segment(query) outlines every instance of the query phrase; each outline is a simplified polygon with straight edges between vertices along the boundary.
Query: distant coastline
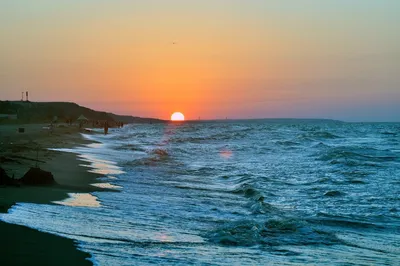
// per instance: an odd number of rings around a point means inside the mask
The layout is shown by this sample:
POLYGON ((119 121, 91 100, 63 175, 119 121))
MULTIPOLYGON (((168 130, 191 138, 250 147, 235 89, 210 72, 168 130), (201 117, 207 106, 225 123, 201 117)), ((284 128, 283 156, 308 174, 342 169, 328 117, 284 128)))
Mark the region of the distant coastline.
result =
POLYGON ((41 102, 19 101, 0 101, 0 123, 11 123, 15 124, 22 123, 49 123, 56 119, 59 122, 64 122, 68 119, 75 121, 81 114, 91 120, 96 120, 117 121, 125 123, 162 123, 166 121, 164 120, 153 118, 145 118, 127 115, 120 115, 102 111, 98 111, 70 102, 41 102))

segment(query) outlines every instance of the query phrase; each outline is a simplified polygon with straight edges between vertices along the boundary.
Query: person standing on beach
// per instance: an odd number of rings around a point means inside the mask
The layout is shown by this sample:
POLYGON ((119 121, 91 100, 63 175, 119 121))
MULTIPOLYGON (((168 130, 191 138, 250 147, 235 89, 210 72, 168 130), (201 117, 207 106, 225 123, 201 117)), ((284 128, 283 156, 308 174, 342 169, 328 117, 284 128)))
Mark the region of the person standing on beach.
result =
POLYGON ((108 121, 105 121, 104 126, 104 134, 107 135, 108 133, 108 121))

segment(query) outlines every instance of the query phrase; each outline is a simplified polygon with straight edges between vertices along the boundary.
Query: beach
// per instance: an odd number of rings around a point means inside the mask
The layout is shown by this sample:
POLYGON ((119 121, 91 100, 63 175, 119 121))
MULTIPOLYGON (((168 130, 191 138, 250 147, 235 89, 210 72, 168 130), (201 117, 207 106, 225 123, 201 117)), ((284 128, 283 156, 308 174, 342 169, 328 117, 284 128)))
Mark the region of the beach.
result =
MULTIPOLYGON (((16 125, 0 125, 0 165, 10 177, 20 178, 32 167, 39 167, 43 170, 51 172, 57 184, 49 186, 26 186, 28 185, 0 187, 0 212, 5 212, 16 203, 26 203, 51 204, 55 201, 61 201, 68 198, 68 193, 98 191, 102 189, 91 186, 100 175, 88 172, 88 168, 80 166, 81 162, 76 154, 63 152, 49 149, 50 148, 66 148, 91 143, 82 137, 77 127, 67 126, 55 127, 52 133, 44 125, 39 124, 16 125), (18 132, 18 128, 25 128, 23 133, 18 132)), ((0 221, 0 248, 1 252, 0 265, 92 265, 90 261, 86 260, 90 255, 77 249, 76 243, 72 240, 38 231, 22 226, 10 224, 0 221)))
MULTIPOLYGON (((57 151, 44 149, 39 152, 38 166, 53 173, 58 184, 50 187, 30 187, 0 188, 0 194, 8 203, 17 202, 8 214, 0 214, 2 221, 36 229, 30 237, 18 226, 10 225, 16 233, 3 226, 9 238, 2 237, 2 250, 10 249, 2 259, 22 265, 27 264, 42 265, 41 260, 48 259, 46 248, 56 248, 60 253, 50 252, 56 262, 48 264, 58 265, 62 262, 69 265, 92 262, 97 265, 300 265, 308 264, 327 265, 397 265, 399 250, 399 214, 398 210, 399 158, 399 123, 347 123, 330 120, 309 120, 267 119, 153 124, 131 124, 112 130, 109 135, 95 133, 80 135, 77 129, 59 128, 52 137, 37 133, 34 142, 41 142, 43 146, 61 148, 57 151), (99 191, 91 184, 100 182, 103 187, 115 187, 114 191, 99 191), (37 262, 16 262, 16 258, 22 260, 31 255, 37 262), (66 262, 65 256, 72 258, 75 253, 78 263, 66 262), (67 197, 68 192, 70 197, 61 204, 47 204, 67 197), (86 197, 80 205, 75 201, 79 196, 86 197), (57 239, 53 243, 46 236, 57 239), (91 261, 83 259, 90 254, 91 261), (46 232, 57 236, 39 233, 46 232)), ((7 173, 18 177, 36 162, 36 153, 28 150, 21 151, 17 141, 26 143, 22 147, 35 147, 20 134, 14 134, 13 141, 1 155, 6 162, 7 173)), ((36 134, 27 127, 27 134, 36 134)), ((1 265, 11 264, 0 261, 1 265)))

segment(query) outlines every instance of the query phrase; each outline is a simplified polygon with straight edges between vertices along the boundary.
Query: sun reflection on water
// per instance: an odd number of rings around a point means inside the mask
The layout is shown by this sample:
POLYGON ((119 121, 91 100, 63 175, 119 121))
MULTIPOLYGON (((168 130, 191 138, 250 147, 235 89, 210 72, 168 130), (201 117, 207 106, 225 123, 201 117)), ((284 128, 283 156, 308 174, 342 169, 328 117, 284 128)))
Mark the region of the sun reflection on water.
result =
POLYGON ((123 188, 121 186, 113 185, 109 183, 94 183, 90 185, 101 188, 109 189, 113 189, 118 190, 123 188))
POLYGON ((219 153, 222 158, 228 160, 226 159, 230 159, 233 155, 233 152, 231 150, 227 149, 224 149, 219 152, 221 153, 219 153))
POLYGON ((116 175, 124 173, 114 162, 99 159, 93 156, 86 154, 81 154, 83 155, 78 155, 82 161, 88 162, 90 164, 81 164, 81 166, 92 168, 89 172, 95 173, 103 175, 116 175))
POLYGON ((62 201, 53 201, 53 203, 66 206, 79 207, 88 207, 97 208, 101 207, 101 205, 97 198, 91 194, 87 193, 68 193, 69 196, 70 197, 62 201))

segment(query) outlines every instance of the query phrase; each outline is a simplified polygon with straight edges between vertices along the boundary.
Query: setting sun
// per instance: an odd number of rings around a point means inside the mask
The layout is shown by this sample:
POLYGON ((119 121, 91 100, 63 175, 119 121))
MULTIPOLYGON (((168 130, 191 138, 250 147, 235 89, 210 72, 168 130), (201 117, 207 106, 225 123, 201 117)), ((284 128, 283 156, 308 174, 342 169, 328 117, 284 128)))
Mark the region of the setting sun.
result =
POLYGON ((176 112, 172 114, 171 117, 171 121, 183 121, 185 120, 184 115, 180 112, 176 112))

